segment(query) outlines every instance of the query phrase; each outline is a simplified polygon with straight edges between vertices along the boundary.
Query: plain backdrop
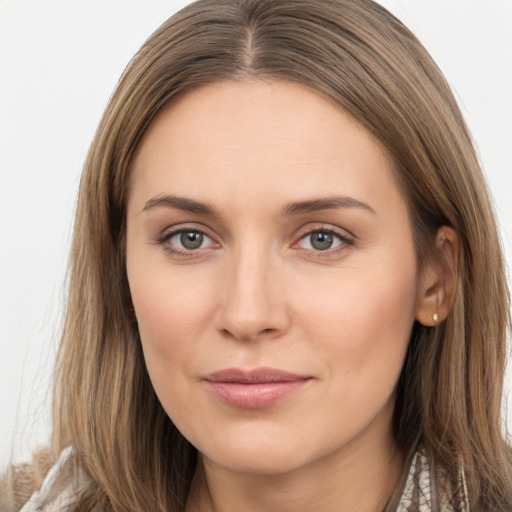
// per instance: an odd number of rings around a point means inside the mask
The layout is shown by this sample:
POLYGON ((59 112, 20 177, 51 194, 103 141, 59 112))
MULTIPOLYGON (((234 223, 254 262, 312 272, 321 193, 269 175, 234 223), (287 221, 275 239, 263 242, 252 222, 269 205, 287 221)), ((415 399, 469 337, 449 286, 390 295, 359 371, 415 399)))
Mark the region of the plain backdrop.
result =
MULTIPOLYGON (((50 374, 61 327, 65 302, 64 291, 65 272, 74 207, 81 168, 89 145, 106 103, 124 67, 146 38, 168 17, 188 2, 169 0, 0 0, 0 470, 13 454, 15 460, 26 459, 37 445, 44 444, 50 432, 50 374)), ((434 57, 452 85, 472 132, 495 202, 508 262, 512 261, 512 206, 510 189, 512 185, 512 0, 381 0, 382 4, 393 12, 413 30, 434 57)), ((505 398, 505 418, 512 408, 505 398)))

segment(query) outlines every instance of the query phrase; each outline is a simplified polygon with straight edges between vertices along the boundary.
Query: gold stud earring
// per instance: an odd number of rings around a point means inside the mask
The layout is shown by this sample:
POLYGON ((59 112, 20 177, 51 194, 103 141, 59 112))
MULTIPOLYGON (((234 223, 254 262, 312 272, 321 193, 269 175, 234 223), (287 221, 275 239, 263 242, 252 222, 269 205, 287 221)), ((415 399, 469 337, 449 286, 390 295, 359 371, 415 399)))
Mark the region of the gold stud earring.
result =
POLYGON ((438 325, 437 324, 439 320, 438 314, 436 313, 434 313, 433 316, 433 320, 434 324, 438 325))

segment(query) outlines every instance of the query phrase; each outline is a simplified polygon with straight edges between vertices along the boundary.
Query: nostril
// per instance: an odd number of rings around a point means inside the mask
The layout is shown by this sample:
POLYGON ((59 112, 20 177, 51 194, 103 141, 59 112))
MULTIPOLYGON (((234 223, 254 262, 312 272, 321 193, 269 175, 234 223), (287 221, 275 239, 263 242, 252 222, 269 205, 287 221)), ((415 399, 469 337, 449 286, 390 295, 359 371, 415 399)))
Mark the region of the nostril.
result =
POLYGON ((247 332, 240 332, 232 331, 229 329, 223 329, 221 334, 225 337, 231 337, 242 340, 247 341, 270 335, 278 331, 277 329, 271 328, 267 328, 262 330, 251 333, 247 332))

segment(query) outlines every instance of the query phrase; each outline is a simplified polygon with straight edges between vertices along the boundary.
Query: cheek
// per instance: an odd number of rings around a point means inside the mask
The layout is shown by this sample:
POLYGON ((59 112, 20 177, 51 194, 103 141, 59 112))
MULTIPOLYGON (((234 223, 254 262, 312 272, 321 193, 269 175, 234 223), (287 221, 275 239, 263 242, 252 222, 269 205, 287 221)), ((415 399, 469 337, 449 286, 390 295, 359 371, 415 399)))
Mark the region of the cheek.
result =
POLYGON ((408 260, 401 260, 403 264, 399 266, 381 265, 373 272, 368 272, 367 267, 361 272, 353 268, 334 283, 326 281, 322 289, 322 293, 310 294, 304 292, 299 317, 303 318, 303 329, 307 332, 306 337, 314 341, 317 353, 321 353, 324 360, 328 361, 331 378, 336 380, 350 378, 354 389, 357 381, 363 389, 379 380, 388 388, 393 387, 400 372, 414 321, 416 294, 416 269, 414 255, 408 260))
POLYGON ((318 432, 322 427, 326 439, 351 439, 371 424, 373 419, 384 410, 391 414, 394 392, 403 364, 414 319, 414 303, 416 295, 415 264, 400 268, 402 272, 385 273, 377 272, 373 275, 359 273, 353 268, 351 277, 347 274, 334 285, 325 282, 321 294, 305 294, 298 317, 302 318, 303 337, 311 339, 312 357, 325 363, 323 377, 326 384, 324 393, 319 396, 315 405, 319 419, 329 410, 330 423, 315 426, 310 430, 318 432))
POLYGON ((200 334, 211 321, 212 303, 212 291, 204 288, 200 279, 182 279, 177 275, 170 275, 166 272, 131 273, 130 288, 135 309, 146 367, 154 389, 162 405, 170 417, 174 419, 183 417, 190 405, 189 401, 194 391, 193 385, 196 370, 194 365, 197 360, 197 344, 200 334))
POLYGON ((213 300, 215 287, 212 283, 212 277, 203 274, 171 270, 165 260, 162 264, 156 263, 150 265, 151 271, 148 271, 148 265, 128 266, 129 283, 147 369, 156 392, 168 413, 172 397, 186 396, 185 382, 182 376, 192 374, 197 348, 195 341, 200 338, 200 334, 211 321, 213 308, 213 300))
POLYGON ((156 351, 163 352, 180 347, 173 341, 191 339, 202 330, 205 322, 211 317, 212 303, 212 291, 200 284, 202 280, 192 279, 182 279, 177 275, 170 275, 166 273, 148 273, 130 280, 130 289, 143 344, 151 344, 156 351))

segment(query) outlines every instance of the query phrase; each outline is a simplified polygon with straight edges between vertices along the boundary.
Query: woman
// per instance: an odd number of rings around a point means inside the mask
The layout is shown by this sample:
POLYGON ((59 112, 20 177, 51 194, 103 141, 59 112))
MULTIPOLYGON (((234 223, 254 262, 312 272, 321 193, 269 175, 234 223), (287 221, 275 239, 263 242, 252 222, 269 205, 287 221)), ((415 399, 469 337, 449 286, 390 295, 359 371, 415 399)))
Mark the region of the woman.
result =
POLYGON ((508 299, 498 238, 485 186, 464 121, 444 79, 422 46, 401 23, 372 1, 207 1, 195 2, 165 23, 146 43, 125 72, 101 122, 86 163, 80 191, 71 261, 69 305, 56 374, 53 448, 46 465, 53 465, 42 487, 22 509, 135 510, 511 510, 510 451, 500 432, 500 411, 508 311, 508 299))

